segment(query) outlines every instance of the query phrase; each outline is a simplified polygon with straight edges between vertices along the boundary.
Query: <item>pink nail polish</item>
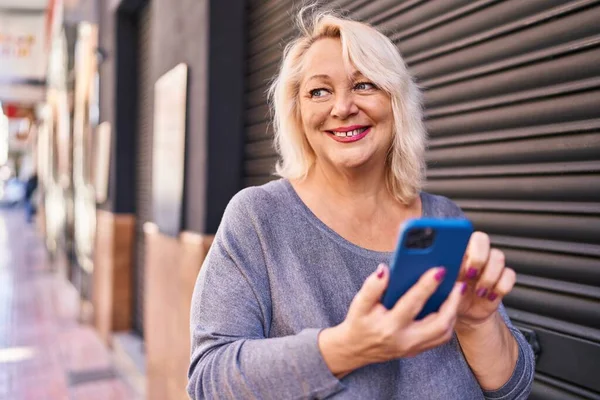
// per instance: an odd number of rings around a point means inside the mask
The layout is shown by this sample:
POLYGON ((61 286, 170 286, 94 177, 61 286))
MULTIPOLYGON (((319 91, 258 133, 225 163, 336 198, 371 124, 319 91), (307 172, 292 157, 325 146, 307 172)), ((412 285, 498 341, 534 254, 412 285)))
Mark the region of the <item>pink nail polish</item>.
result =
POLYGON ((471 267, 471 268, 468 269, 466 276, 468 279, 472 279, 476 277, 477 275, 477 271, 476 269, 471 267))
POLYGON ((434 277, 439 282, 443 280, 446 274, 446 269, 442 267, 441 269, 437 271, 434 277))
POLYGON ((463 296, 466 292, 467 288, 467 284, 468 283, 464 282, 463 281, 461 289, 461 293, 463 296))
POLYGON ((498 296, 497 294, 492 292, 488 297, 488 298, 490 301, 494 301, 498 296))
POLYGON ((476 291, 477 296, 481 298, 485 297, 488 292, 488 289, 484 288, 481 288, 476 291))
POLYGON ((378 268, 379 271, 378 271, 377 275, 376 275, 378 279, 381 279, 384 275, 384 267, 381 265, 379 265, 378 268))

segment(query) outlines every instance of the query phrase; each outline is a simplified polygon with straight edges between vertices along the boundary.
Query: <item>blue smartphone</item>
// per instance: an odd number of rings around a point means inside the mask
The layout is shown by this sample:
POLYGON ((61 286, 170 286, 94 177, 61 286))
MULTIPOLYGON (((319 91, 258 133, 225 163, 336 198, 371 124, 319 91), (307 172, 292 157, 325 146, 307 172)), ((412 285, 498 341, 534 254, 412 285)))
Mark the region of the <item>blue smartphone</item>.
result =
POLYGON ((433 267, 442 266, 446 268, 446 276, 438 288, 426 303, 416 319, 421 319, 433 312, 437 311, 449 295, 458 277, 468 242, 473 231, 472 223, 466 219, 439 219, 423 218, 409 220, 404 223, 399 236, 397 247, 390 262, 390 279, 388 287, 382 298, 382 303, 386 308, 391 309, 402 295, 412 287, 426 271, 433 267))

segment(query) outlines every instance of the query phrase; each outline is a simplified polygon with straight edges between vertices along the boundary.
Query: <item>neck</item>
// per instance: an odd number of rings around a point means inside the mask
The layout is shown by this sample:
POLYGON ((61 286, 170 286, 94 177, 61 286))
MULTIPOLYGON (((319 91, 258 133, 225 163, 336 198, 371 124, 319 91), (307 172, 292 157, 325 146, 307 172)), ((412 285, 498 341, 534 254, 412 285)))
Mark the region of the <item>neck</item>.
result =
POLYGON ((323 222, 343 237, 359 246, 380 251, 390 251, 394 248, 399 226, 408 218, 418 218, 421 214, 421 205, 419 199, 407 207, 397 200, 387 189, 384 164, 379 170, 361 171, 346 171, 342 172, 323 168, 316 163, 304 180, 291 182, 295 190, 307 207, 323 222))
POLYGON ((388 189, 386 182, 385 165, 383 164, 377 168, 357 170, 342 170, 327 168, 317 163, 313 167, 306 178, 306 182, 319 197, 326 198, 329 204, 354 210, 354 214, 368 216, 385 206, 397 202, 388 189))

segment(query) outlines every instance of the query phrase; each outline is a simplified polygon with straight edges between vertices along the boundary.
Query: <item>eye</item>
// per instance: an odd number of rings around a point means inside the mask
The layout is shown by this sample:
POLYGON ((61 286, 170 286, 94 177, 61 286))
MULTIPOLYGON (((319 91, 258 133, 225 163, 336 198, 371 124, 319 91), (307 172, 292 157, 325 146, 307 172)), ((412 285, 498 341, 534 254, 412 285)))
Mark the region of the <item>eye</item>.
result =
POLYGON ((355 83, 354 89, 357 90, 369 90, 376 89, 376 87, 373 83, 369 82, 360 82, 356 84, 355 83))
POLYGON ((313 89, 309 91, 309 94, 311 98, 316 97, 323 97, 329 92, 327 89, 321 88, 316 88, 318 89, 313 89))

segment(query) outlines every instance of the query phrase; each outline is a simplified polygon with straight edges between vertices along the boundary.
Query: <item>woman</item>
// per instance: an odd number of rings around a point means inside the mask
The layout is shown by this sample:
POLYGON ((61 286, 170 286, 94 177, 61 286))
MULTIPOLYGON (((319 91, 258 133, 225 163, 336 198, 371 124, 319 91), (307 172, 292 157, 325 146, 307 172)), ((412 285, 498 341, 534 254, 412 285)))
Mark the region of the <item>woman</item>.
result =
POLYGON ((231 200, 200 273, 193 298, 191 323, 192 351, 188 391, 192 398, 287 399, 308 398, 373 399, 526 399, 534 374, 533 353, 521 334, 512 326, 500 302, 515 284, 515 272, 505 266, 503 253, 490 247, 488 235, 478 232, 471 236, 460 280, 440 311, 421 321, 413 320, 444 276, 444 268, 433 268, 389 311, 379 303, 390 277, 387 263, 395 247, 400 224, 410 217, 462 217, 460 209, 448 199, 421 192, 424 169, 424 131, 418 93, 394 44, 370 26, 322 13, 309 25, 301 24, 302 35, 286 48, 281 68, 270 92, 274 114, 275 143, 281 159, 276 171, 283 179, 241 191, 231 200))

